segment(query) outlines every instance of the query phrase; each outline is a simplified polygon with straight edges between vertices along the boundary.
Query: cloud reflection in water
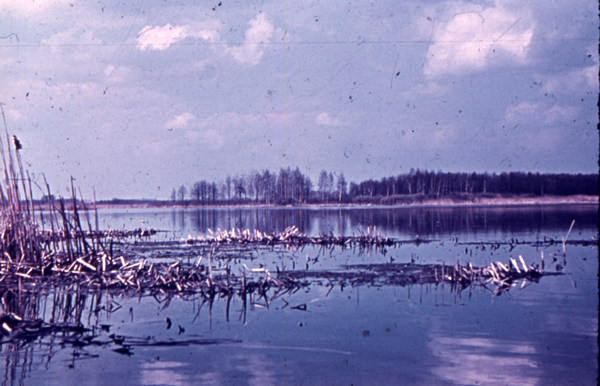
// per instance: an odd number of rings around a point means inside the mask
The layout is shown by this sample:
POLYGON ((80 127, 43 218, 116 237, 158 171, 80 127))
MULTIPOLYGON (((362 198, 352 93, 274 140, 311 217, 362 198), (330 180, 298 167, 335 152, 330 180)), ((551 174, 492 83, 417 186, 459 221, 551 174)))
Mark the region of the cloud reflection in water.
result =
POLYGON ((440 365, 431 371, 438 376, 455 384, 462 385, 472 385, 476 384, 493 385, 535 385, 539 383, 538 371, 539 363, 531 358, 536 352, 535 348, 527 343, 513 342, 480 338, 452 338, 432 335, 429 347, 433 354, 440 359, 440 365))

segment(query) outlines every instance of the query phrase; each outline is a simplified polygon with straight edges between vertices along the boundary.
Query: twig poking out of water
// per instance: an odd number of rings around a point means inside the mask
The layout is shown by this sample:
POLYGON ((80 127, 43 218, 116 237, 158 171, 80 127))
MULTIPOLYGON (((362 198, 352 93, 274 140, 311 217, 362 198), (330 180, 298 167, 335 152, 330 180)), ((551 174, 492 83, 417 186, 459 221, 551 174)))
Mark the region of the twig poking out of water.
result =
POLYGON ((562 239, 563 253, 566 254, 566 244, 570 234, 574 226, 575 222, 575 220, 573 220, 565 238, 562 239))

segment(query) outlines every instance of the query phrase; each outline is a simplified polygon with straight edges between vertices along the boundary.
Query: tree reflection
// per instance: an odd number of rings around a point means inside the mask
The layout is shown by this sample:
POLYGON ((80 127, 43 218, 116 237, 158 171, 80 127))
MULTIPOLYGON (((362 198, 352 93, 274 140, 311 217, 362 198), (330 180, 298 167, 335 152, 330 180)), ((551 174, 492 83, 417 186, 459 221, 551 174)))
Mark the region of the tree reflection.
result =
POLYGON ((597 229, 597 213, 588 207, 579 207, 541 206, 537 207, 404 207, 379 208, 327 207, 314 208, 310 207, 278 208, 233 208, 203 207, 198 209, 176 210, 172 211, 171 229, 186 232, 205 234, 210 230, 255 229, 264 232, 280 232, 291 226, 296 226, 302 232, 310 235, 335 234, 342 236, 349 236, 358 231, 375 226, 382 232, 390 235, 415 237, 416 236, 435 238, 447 236, 466 235, 475 238, 492 233, 508 235, 516 233, 543 234, 549 231, 566 231, 572 219, 576 218, 579 229, 597 229))

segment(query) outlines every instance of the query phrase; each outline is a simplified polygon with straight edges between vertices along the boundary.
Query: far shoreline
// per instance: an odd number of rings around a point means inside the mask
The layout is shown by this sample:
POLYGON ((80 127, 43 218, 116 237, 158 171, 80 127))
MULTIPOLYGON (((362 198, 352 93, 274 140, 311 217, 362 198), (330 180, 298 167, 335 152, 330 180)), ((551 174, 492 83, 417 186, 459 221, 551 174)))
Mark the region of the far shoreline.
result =
MULTIPOLYGON (((254 208, 261 209, 303 209, 368 208, 411 208, 430 207, 441 208, 464 207, 488 207, 492 208, 513 207, 558 206, 599 206, 600 196, 581 195, 569 196, 509 196, 487 197, 470 196, 430 198, 423 197, 404 203, 366 202, 352 203, 348 202, 322 203, 297 203, 284 205, 274 204, 259 204, 248 201, 229 203, 213 203, 204 205, 194 201, 180 202, 145 200, 121 200, 124 202, 86 202, 85 206, 77 205, 82 209, 92 210, 139 209, 224 209, 228 208, 239 209, 250 209, 254 208)), ((69 201, 66 206, 73 206, 69 201)), ((380 201, 386 201, 384 196, 380 201)))

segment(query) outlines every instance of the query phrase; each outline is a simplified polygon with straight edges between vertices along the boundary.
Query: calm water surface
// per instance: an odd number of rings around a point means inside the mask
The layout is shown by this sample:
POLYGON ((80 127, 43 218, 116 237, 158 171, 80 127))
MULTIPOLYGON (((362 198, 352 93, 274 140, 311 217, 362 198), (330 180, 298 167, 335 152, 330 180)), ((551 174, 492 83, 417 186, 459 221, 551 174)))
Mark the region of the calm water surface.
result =
POLYGON ((521 255, 529 264, 540 263, 542 250, 546 258, 546 269, 554 271, 560 263, 566 275, 549 276, 497 296, 478 286, 459 292, 447 285, 379 286, 333 286, 325 280, 314 280, 308 288, 271 299, 248 297, 245 310, 241 297, 217 298, 211 305, 198 297, 138 297, 134 294, 81 294, 65 291, 38 294, 28 300, 39 316, 48 321, 78 321, 95 331, 94 339, 73 339, 73 335, 52 335, 2 346, 4 384, 89 384, 194 385, 388 385, 409 384, 454 385, 595 385, 598 374, 598 255, 597 246, 567 245, 565 262, 561 243, 541 249, 517 242, 552 238, 559 241, 566 235, 573 219, 577 220, 568 240, 590 240, 598 235, 598 207, 566 207, 413 209, 383 208, 290 209, 224 209, 102 212, 99 219, 101 229, 150 227, 164 231, 155 240, 173 240, 207 234, 208 229, 250 228, 273 233, 294 225, 309 236, 327 233, 350 235, 374 226, 380 234, 404 240, 436 240, 427 244, 409 244, 383 251, 324 250, 311 247, 294 250, 257 251, 244 263, 251 267, 265 266, 273 272, 277 269, 331 270, 346 264, 405 263, 473 264, 479 266, 521 255), (496 249, 468 243, 476 242, 513 241, 496 249))

